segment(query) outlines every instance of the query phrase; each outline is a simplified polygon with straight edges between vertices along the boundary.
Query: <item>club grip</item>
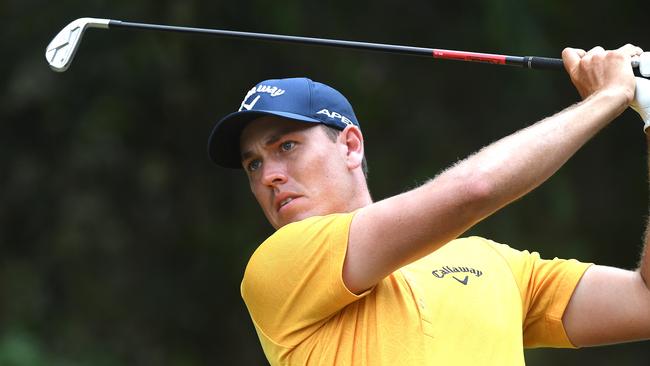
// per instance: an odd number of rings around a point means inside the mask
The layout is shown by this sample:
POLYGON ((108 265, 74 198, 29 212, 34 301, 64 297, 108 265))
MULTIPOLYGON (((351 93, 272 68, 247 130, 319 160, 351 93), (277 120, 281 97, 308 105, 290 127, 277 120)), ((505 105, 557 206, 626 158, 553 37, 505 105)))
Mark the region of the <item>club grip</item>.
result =
POLYGON ((564 67, 562 59, 532 56, 526 56, 524 59, 525 67, 532 69, 539 69, 554 70, 563 69, 564 67))

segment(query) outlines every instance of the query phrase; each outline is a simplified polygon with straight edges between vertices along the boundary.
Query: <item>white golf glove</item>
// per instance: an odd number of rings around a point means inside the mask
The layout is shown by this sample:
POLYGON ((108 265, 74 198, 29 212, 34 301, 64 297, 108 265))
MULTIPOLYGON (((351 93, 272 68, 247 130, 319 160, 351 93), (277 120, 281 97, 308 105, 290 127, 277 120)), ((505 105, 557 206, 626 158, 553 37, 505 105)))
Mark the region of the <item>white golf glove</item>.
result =
MULTIPOLYGON (((636 76, 636 87, 634 100, 629 104, 641 117, 644 122, 644 132, 647 134, 650 127, 650 80, 636 76)), ((639 59, 639 70, 642 75, 647 77, 650 76, 650 52, 643 52, 639 59)))
POLYGON ((644 122, 644 132, 648 134, 650 126, 650 80, 640 77, 636 77, 636 84, 635 95, 634 100, 630 103, 630 107, 632 107, 640 116, 644 122))

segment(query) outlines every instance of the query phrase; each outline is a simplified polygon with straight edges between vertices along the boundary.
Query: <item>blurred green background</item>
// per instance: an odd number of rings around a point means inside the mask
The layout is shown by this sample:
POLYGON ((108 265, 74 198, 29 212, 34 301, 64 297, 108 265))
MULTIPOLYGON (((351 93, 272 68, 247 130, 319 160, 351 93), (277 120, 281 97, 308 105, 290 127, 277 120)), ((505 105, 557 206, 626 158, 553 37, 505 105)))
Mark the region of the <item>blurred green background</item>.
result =
MULTIPOLYGON (((206 155, 206 140, 214 121, 237 108, 246 91, 260 79, 306 75, 342 90, 354 106, 365 133, 372 194, 377 200, 416 186, 486 144, 578 101, 578 96, 563 72, 549 72, 357 51, 197 36, 120 30, 88 30, 71 68, 63 74, 51 72, 44 59, 44 48, 60 29, 75 18, 86 16, 144 22, 345 39, 484 52, 558 57, 565 46, 588 48, 597 45, 612 48, 630 42, 650 50, 647 28, 648 1, 590 2, 494 0, 470 3, 415 0, 407 2, 235 1, 82 1, 4 0, 0 5, 2 17, 0 96, 0 366, 145 365, 265 365, 265 360, 238 290, 248 256, 272 230, 255 204, 243 173, 214 167, 206 155)), ((517 248, 540 251, 544 257, 567 257, 626 268, 636 266, 648 204, 645 140, 637 114, 627 111, 576 155, 564 168, 543 186, 470 230, 517 248)), ((589 349, 526 351, 528 365, 647 365, 650 354, 649 342, 589 349)))

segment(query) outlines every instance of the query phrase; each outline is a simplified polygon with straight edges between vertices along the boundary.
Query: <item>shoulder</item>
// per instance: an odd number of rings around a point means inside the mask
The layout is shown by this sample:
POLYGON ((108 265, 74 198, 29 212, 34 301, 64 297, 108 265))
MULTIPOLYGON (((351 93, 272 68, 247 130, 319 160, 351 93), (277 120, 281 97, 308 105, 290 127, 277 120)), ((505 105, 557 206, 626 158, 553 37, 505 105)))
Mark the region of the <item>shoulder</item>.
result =
POLYGON ((312 236, 319 234, 326 234, 333 231, 342 230, 348 231, 350 223, 355 212, 350 213, 338 213, 322 216, 314 216, 303 220, 288 224, 279 229, 265 241, 267 242, 299 235, 303 235, 307 234, 312 236))
POLYGON ((242 285, 248 287, 255 283, 264 287, 272 279, 298 277, 302 276, 306 267, 315 264, 329 266, 331 261, 336 258, 345 256, 350 223, 354 213, 343 213, 324 216, 316 216, 297 222, 286 225, 278 230, 261 244, 252 255, 246 267, 242 285))
POLYGON ((314 217, 284 226, 260 245, 249 261, 242 280, 240 291, 244 301, 259 333, 281 347, 293 347, 302 341, 317 328, 322 321, 358 298, 347 290, 343 283, 341 274, 345 253, 350 222, 353 214, 335 214, 326 216, 314 217))
POLYGON ((347 242, 350 224, 354 213, 338 213, 325 216, 316 216, 286 225, 279 229, 262 243, 256 250, 251 259, 277 252, 292 251, 303 249, 314 249, 314 244, 319 243, 326 243, 343 240, 347 242))

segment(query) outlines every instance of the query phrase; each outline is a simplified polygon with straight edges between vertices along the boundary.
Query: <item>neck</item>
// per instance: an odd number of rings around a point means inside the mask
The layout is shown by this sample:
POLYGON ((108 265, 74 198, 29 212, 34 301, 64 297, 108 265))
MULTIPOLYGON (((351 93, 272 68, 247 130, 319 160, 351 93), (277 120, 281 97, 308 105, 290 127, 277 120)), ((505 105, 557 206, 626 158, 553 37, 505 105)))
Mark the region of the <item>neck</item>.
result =
POLYGON ((350 190, 348 198, 349 205, 348 212, 367 206, 373 203, 373 201, 367 185, 367 181, 363 175, 356 175, 354 179, 353 189, 350 190))

